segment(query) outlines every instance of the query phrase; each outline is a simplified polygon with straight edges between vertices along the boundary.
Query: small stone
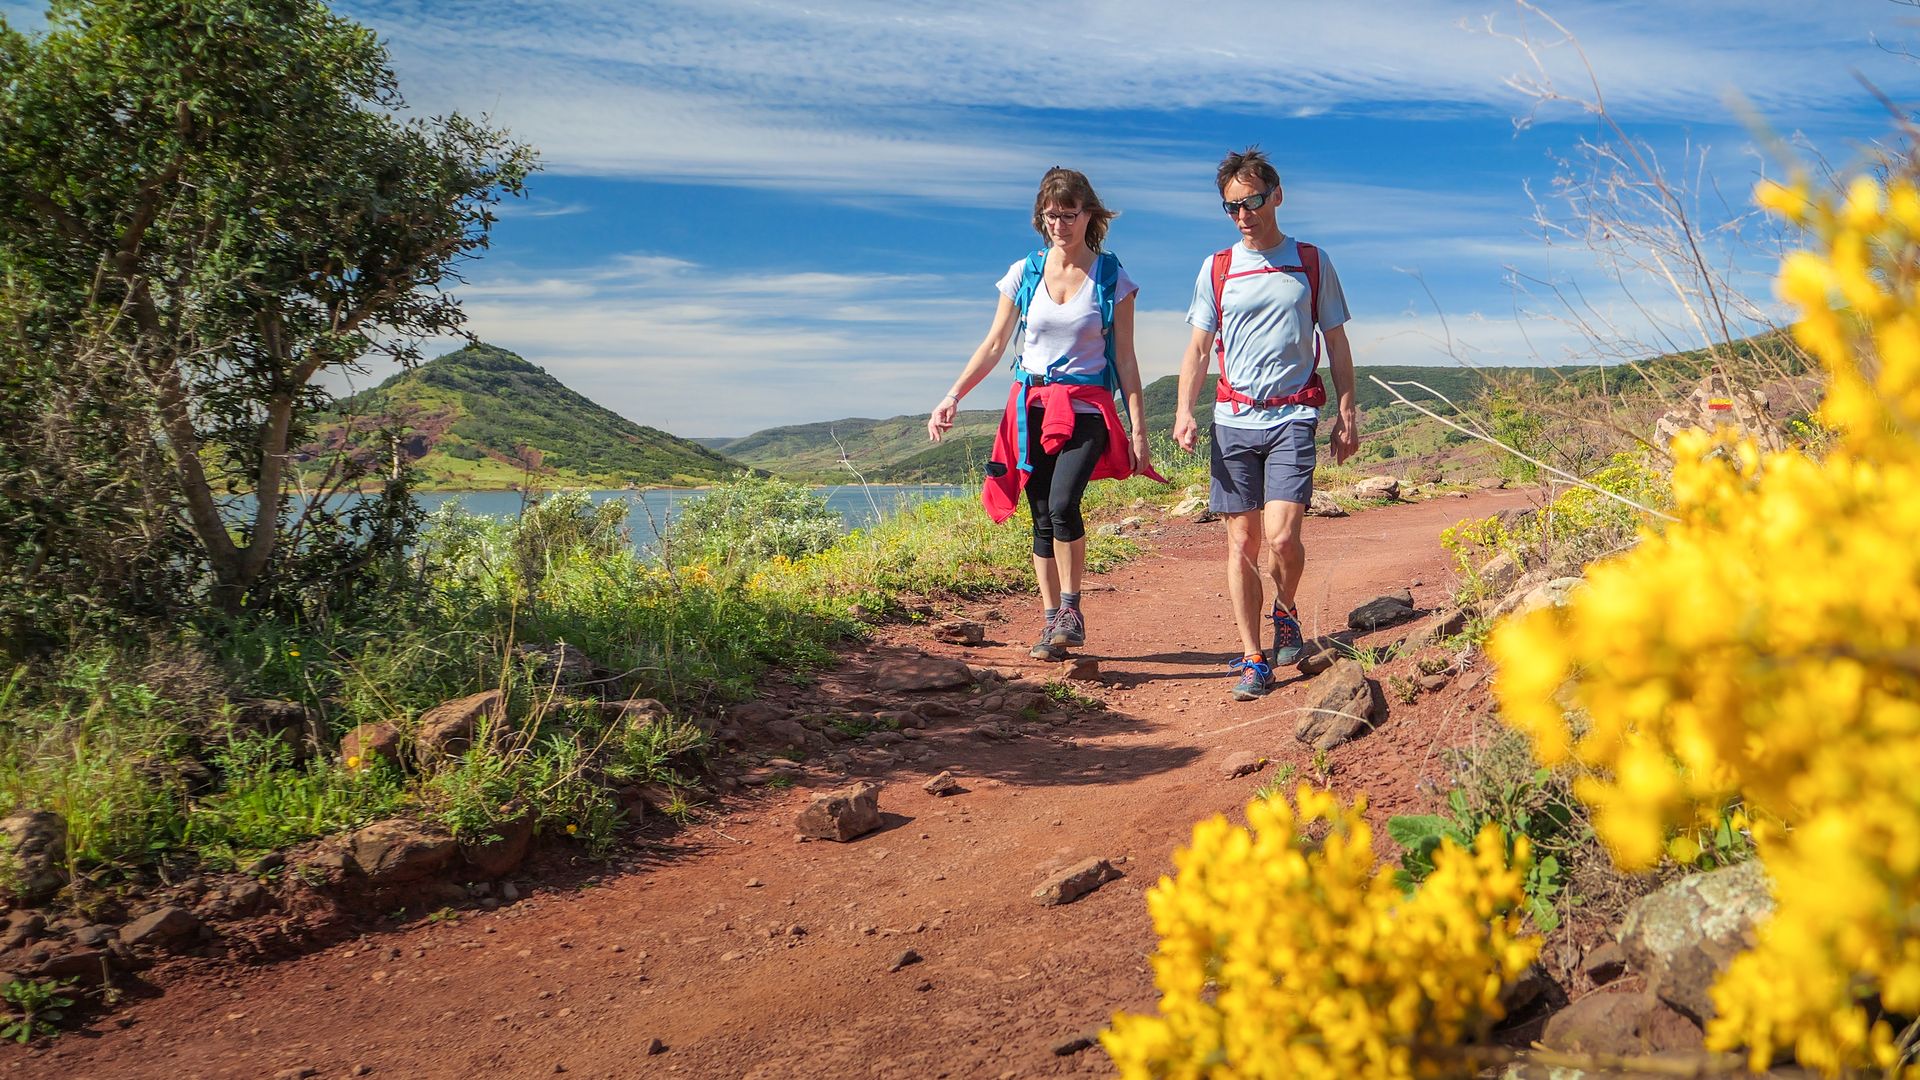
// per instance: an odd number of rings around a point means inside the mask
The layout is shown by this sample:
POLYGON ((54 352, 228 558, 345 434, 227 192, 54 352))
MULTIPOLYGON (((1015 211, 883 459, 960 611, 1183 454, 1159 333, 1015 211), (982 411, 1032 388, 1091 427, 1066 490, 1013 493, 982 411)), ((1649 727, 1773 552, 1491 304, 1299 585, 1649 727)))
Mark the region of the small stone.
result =
POLYGON ((1268 762, 1266 758, 1257 756, 1247 751, 1238 751, 1228 757, 1222 765, 1222 772, 1225 778, 1230 780, 1253 774, 1262 770, 1268 762))
POLYGON ((971 645, 980 645, 985 639, 985 625, 976 621, 964 619, 953 619, 936 624, 933 628, 935 636, 938 640, 952 644, 971 645))
POLYGON ((1095 1043, 1094 1036, 1083 1034, 1062 1040, 1054 1044, 1051 1049, 1054 1055, 1064 1057, 1079 1053, 1092 1047, 1095 1043))
POLYGON ((661 1054, 667 1051, 668 1047, 663 1041, 656 1037, 648 1039, 645 1049, 645 1053, 650 1056, 661 1054))
POLYGON ((1395 625, 1413 618, 1416 613, 1411 601, 1404 593, 1396 595, 1384 595, 1376 597, 1350 611, 1347 622, 1351 629, 1359 631, 1372 631, 1395 625))
POLYGON ((274 1074, 274 1080, 304 1080, 318 1075, 318 1069, 310 1066, 301 1066, 282 1069, 274 1074))
POLYGON ((1060 671, 1063 678, 1079 681, 1098 681, 1100 677, 1099 662, 1092 658, 1080 657, 1068 660, 1060 665, 1060 671))
POLYGON ((745 888, 754 889, 763 887, 764 883, 759 878, 750 878, 745 884, 745 888))
POLYGON ((945 796, 959 793, 965 790, 950 771, 944 770, 923 784, 923 790, 933 796, 945 796))
POLYGON ((864 782, 816 798, 798 817, 796 826, 800 835, 843 842, 849 841, 879 828, 882 822, 877 803, 881 785, 871 782, 864 782))
POLYGON ((1444 688, 1450 680, 1449 676, 1444 673, 1435 673, 1419 677, 1418 684, 1421 690, 1425 692, 1435 692, 1444 688))
POLYGON ((908 966, 922 962, 923 958, 916 950, 910 948, 904 950, 895 957, 889 966, 889 972, 896 972, 908 966))
POLYGON ((923 980, 915 986, 916 991, 922 993, 930 991, 935 987, 931 980, 923 980))
POLYGON ((1589 951, 1582 959, 1581 969, 1595 986, 1600 986, 1619 978, 1626 971, 1626 957, 1623 949, 1617 942, 1608 941, 1589 951))
POLYGON ((1123 876, 1106 858, 1093 857, 1055 873, 1034 890, 1030 896, 1042 906, 1055 906, 1071 902, 1097 889, 1102 885, 1123 876))
POLYGON ((156 947, 179 940, 197 932, 201 926, 200 920, 184 908, 177 906, 165 906, 123 926, 120 939, 130 946, 156 947))
POLYGON ((357 1077, 366 1076, 372 1074, 373 1070, 372 1066, 365 1064, 358 1064, 352 1068, 350 1075, 357 1077))

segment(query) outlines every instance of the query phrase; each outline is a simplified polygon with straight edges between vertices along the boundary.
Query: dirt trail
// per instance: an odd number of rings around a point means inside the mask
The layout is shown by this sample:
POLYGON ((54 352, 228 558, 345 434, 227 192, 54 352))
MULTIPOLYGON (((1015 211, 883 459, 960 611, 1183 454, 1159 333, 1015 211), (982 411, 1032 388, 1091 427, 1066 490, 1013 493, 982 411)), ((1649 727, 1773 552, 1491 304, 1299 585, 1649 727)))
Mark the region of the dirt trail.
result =
MULTIPOLYGON (((1305 685, 1297 680, 1260 703, 1227 699, 1234 636, 1224 600, 1220 525, 1178 524, 1157 536, 1158 553, 1090 583, 1090 655, 1101 658, 1107 711, 1001 743, 970 735, 971 715, 920 732, 933 757, 866 773, 889 781, 881 802, 889 827, 850 844, 796 843, 791 822, 816 785, 731 795, 720 814, 574 888, 542 888, 516 905, 386 931, 268 967, 176 972, 161 995, 136 1002, 41 1053, 0 1052, 0 1075, 119 1078, 271 1077, 293 1068, 321 1077, 633 1077, 1027 1077, 1110 1073, 1101 1050, 1055 1055, 1056 1044, 1100 1028, 1114 1010, 1150 1008, 1152 934, 1143 896, 1198 819, 1238 807, 1271 772, 1229 781, 1219 766, 1234 751, 1249 750, 1307 770, 1311 754, 1291 737, 1305 685), (1093 854, 1119 859, 1126 876, 1074 904, 1043 910, 1027 895, 1047 872, 1093 854), (970 790, 942 800, 922 793, 920 782, 950 767, 970 790), (908 947, 924 960, 888 970, 908 947)), ((1451 522, 1525 502, 1519 493, 1493 492, 1366 512, 1346 519, 1308 519, 1309 568, 1299 597, 1309 632, 1338 628, 1349 608, 1381 592, 1408 586, 1422 608, 1440 604, 1452 582, 1436 534, 1451 522)), ((1390 714, 1376 731, 1330 755, 1337 788, 1368 791, 1378 817, 1420 804, 1417 781, 1438 776, 1437 748, 1466 740, 1480 716, 1471 677, 1390 714)), ((1034 616, 1023 599, 974 606, 1001 643, 968 649, 938 644, 916 627, 887 631, 812 688, 815 694, 862 693, 861 673, 878 659, 916 649, 1044 679, 1055 672, 1024 655, 1034 616)))

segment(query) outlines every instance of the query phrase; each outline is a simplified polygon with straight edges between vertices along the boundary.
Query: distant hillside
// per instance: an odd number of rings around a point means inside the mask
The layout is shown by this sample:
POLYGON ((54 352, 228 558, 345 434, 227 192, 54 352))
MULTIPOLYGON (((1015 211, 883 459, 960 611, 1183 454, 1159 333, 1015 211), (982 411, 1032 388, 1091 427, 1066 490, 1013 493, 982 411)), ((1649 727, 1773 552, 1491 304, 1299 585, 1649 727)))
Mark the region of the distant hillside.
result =
POLYGON ((422 474, 425 487, 452 490, 499 490, 525 482, 528 461, 537 462, 540 484, 614 487, 700 484, 723 478, 745 467, 741 463, 701 445, 628 420, 601 407, 512 352, 477 344, 437 358, 340 403, 337 421, 322 428, 316 443, 301 454, 310 463, 348 439, 347 416, 357 433, 382 428, 391 417, 406 434, 404 449, 422 474))
MULTIPOLYGON (((963 410, 953 432, 937 446, 926 440, 924 415, 899 416, 884 420, 858 418, 773 428, 739 438, 702 440, 709 446, 756 467, 793 479, 845 482, 853 475, 841 462, 843 453, 869 482, 967 482, 976 477, 989 456, 999 410, 963 410)), ((1417 381, 1458 403, 1472 402, 1487 387, 1510 379, 1573 378, 1593 370, 1587 367, 1470 369, 1455 367, 1365 366, 1356 369, 1356 397, 1367 418, 1363 426, 1372 436, 1361 454, 1423 452, 1459 441, 1438 424, 1397 403, 1367 376, 1391 382, 1417 381)), ((1168 375, 1143 388, 1149 432, 1170 434, 1178 396, 1177 377, 1168 375)), ((1203 431, 1211 426, 1210 410, 1203 406, 1194 411, 1203 431)), ((1411 399, 1428 403, 1432 397, 1412 387, 1399 388, 1411 399)))

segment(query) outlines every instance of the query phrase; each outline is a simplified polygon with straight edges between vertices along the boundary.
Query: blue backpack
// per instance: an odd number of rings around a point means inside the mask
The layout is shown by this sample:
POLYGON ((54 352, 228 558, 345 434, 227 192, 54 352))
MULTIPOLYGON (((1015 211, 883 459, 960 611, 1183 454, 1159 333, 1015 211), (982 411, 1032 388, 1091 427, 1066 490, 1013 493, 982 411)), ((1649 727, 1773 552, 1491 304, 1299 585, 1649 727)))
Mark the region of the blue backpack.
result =
MULTIPOLYGON (((1115 344, 1113 332, 1115 293, 1121 263, 1111 252, 1099 252, 1093 274, 1096 305, 1100 313, 1105 344, 1106 367, 1098 380, 1088 376, 1056 375, 1050 372, 1044 377, 1055 382, 1105 386, 1109 391, 1118 391, 1119 383, 1115 361, 1115 344)), ((1027 256, 1014 300, 1021 317, 1014 338, 1023 343, 1027 314, 1033 297, 1042 286, 1048 248, 1041 248, 1027 256)), ((1021 356, 1016 353, 1011 365, 1016 377, 1024 383, 1032 379, 1021 368, 1021 356)))
MULTIPOLYGON (((1108 252, 1100 252, 1097 257, 1093 275, 1096 305, 1100 313, 1105 347, 1105 367, 1099 376, 1050 372, 1037 376, 1021 367, 1021 354, 1016 353, 1010 365, 1016 381, 1030 387, 1037 378, 1063 384, 1103 386, 1109 393, 1119 390, 1113 330, 1114 297, 1120 265, 1118 257, 1108 252)), ((1014 339, 1023 344, 1027 313, 1033 298, 1042 285, 1048 248, 1042 248, 1030 254, 1026 259, 1014 300, 1021 316, 1014 339)), ((1028 453, 1028 428, 1026 407, 1016 408, 1017 467, 1022 471, 1032 471, 1028 453)))

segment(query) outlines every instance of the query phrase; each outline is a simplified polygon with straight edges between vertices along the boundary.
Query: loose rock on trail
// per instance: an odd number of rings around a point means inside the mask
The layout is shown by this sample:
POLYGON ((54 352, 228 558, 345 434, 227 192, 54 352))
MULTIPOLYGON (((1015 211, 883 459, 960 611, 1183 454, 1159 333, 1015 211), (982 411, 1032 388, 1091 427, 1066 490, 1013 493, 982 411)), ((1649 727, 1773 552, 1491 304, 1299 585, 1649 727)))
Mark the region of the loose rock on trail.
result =
MULTIPOLYGON (((1087 584, 1088 645, 1074 654, 1098 664, 1072 692, 1105 704, 1096 711, 1042 693, 1061 665, 1028 659, 1024 642, 975 644, 924 626, 889 626, 768 716, 806 755, 743 777, 703 818, 675 833, 643 833, 618 860, 502 882, 497 894, 519 902, 387 925, 307 955, 255 967, 187 957, 166 960, 88 1035, 0 1054, 0 1076, 162 1078, 537 1076, 844 1077, 1018 1077, 1111 1074, 1111 1063, 1085 1040, 1119 1010, 1151 1010, 1153 937, 1144 898, 1199 819, 1237 811, 1276 770, 1366 793, 1379 836, 1387 815, 1428 808, 1420 784, 1443 778, 1439 755, 1489 723, 1463 677, 1409 704, 1389 703, 1353 740, 1316 755, 1295 730, 1322 691, 1288 667, 1276 692, 1258 702, 1232 703, 1226 661, 1238 648, 1222 585, 1223 534, 1217 522, 1175 521, 1145 528, 1157 552, 1087 584), (887 784, 872 817, 843 842, 802 840, 794 824, 814 800, 867 781, 887 784), (1107 860, 1094 889, 1053 907, 1036 904, 1036 885, 1091 858, 1107 860), (817 701, 890 720, 845 743, 804 722, 817 701), (1254 776, 1224 766, 1238 753, 1271 762, 1254 776), (945 796, 920 790, 941 771, 958 778, 945 796)), ((1307 521, 1308 570, 1298 597, 1305 633, 1376 645, 1398 640, 1406 628, 1349 633, 1347 614, 1361 603, 1412 584, 1413 609, 1444 616, 1450 572, 1437 533, 1460 519, 1526 504, 1520 492, 1491 491, 1307 521)), ((1014 617, 1031 598, 1004 597, 951 614, 991 626, 990 607, 1014 617)), ((438 838, 381 838, 409 851, 438 838)))

